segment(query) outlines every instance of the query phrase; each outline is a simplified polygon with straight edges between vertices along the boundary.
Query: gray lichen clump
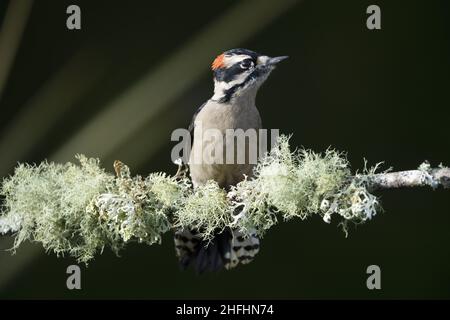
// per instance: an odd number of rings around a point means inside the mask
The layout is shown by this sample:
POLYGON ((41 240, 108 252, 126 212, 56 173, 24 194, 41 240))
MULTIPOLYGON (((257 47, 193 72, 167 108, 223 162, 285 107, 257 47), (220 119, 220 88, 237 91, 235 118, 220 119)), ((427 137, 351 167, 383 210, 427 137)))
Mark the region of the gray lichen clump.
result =
POLYGON ((304 219, 318 213, 329 224, 332 214, 339 214, 343 219, 345 228, 348 220, 357 223, 366 221, 376 214, 378 203, 377 198, 368 192, 366 182, 376 169, 366 170, 364 175, 353 176, 349 168, 349 164, 344 155, 334 150, 329 149, 323 154, 318 154, 308 150, 290 151, 287 137, 281 136, 276 147, 265 157, 261 160, 256 169, 255 179, 245 180, 236 186, 231 192, 234 198, 233 207, 241 206, 243 210, 235 219, 234 225, 245 232, 256 229, 257 233, 262 236, 264 232, 277 222, 277 216, 282 216, 286 220, 296 217, 304 219))
POLYGON ((93 198, 108 190, 109 186, 114 185, 114 176, 106 173, 100 168, 97 160, 79 156, 80 165, 68 163, 64 165, 44 162, 37 166, 33 166, 22 164, 16 168, 14 175, 3 181, 1 191, 1 195, 5 197, 2 213, 0 217, 0 229, 2 233, 15 232, 14 250, 25 240, 33 240, 41 243, 47 251, 52 251, 59 255, 69 254, 78 258, 82 261, 87 261, 92 258, 97 251, 108 245, 117 251, 119 247, 118 235, 110 231, 109 226, 101 221, 97 216, 88 214, 86 208, 93 198))
POLYGON ((68 254, 86 263, 107 246, 117 253, 127 242, 137 241, 149 244, 160 243, 162 234, 174 228, 192 228, 198 230, 205 240, 211 240, 214 234, 230 227, 239 229, 245 234, 256 233, 261 236, 280 219, 287 220, 295 218, 305 219, 316 214, 329 223, 332 215, 340 216, 345 228, 347 222, 362 223, 374 216, 378 208, 378 199, 368 191, 366 186, 375 170, 368 170, 362 175, 352 175, 347 160, 341 153, 331 150, 318 154, 308 150, 290 151, 288 137, 281 136, 276 146, 257 165, 254 178, 244 180, 227 193, 212 181, 194 191, 189 180, 184 176, 171 177, 163 173, 153 173, 146 177, 132 176, 127 166, 117 162, 116 176, 106 172, 101 168, 98 160, 78 156, 79 164, 57 164, 44 162, 37 166, 19 165, 13 175, 3 181, 0 192, 4 199, 0 220, 0 233, 13 233, 15 237, 14 250, 25 240, 40 242, 47 251, 52 251, 59 255, 68 254))

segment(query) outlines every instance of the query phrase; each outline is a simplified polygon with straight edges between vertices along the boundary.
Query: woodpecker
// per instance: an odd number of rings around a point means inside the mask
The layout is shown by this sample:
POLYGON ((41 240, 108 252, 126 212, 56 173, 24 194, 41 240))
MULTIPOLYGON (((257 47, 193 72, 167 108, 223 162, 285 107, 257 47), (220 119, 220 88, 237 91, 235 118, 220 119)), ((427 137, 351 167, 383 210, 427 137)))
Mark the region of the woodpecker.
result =
MULTIPOLYGON (((193 116, 189 129, 192 139, 192 146, 189 158, 189 171, 194 188, 211 180, 217 181, 218 185, 226 190, 243 180, 245 176, 252 177, 255 163, 251 163, 247 154, 244 163, 226 163, 217 157, 223 157, 232 142, 232 152, 236 152, 235 145, 226 134, 227 129, 257 130, 262 128, 262 121, 255 104, 256 95, 258 90, 278 63, 285 60, 288 56, 271 57, 257 53, 251 50, 238 48, 229 50, 216 57, 211 66, 214 82, 214 95, 201 106, 193 116), (204 149, 217 142, 212 139, 206 139, 200 135, 200 126, 203 132, 209 129, 214 129, 219 131, 223 137, 222 144, 224 154, 209 155, 214 159, 205 159, 204 149), (196 156, 203 162, 194 161, 196 156)), ((175 246, 180 265, 184 269, 191 265, 199 273, 206 271, 216 271, 223 268, 228 269, 251 262, 259 250, 260 241, 256 234, 246 237, 237 230, 231 230, 227 229, 217 234, 213 240, 207 243, 199 238, 196 230, 179 230, 175 232, 175 246)), ((249 147, 245 145, 247 153, 249 147)))

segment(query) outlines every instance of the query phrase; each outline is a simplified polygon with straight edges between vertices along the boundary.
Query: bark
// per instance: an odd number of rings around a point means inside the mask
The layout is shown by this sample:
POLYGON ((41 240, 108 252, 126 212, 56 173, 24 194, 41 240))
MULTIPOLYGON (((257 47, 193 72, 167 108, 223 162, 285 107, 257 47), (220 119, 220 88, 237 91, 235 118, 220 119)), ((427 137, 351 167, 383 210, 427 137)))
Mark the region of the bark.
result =
POLYGON ((417 187, 429 186, 433 188, 441 187, 446 188, 450 188, 450 168, 443 167, 437 168, 425 170, 413 170, 394 172, 375 174, 369 178, 368 185, 371 190, 417 187))

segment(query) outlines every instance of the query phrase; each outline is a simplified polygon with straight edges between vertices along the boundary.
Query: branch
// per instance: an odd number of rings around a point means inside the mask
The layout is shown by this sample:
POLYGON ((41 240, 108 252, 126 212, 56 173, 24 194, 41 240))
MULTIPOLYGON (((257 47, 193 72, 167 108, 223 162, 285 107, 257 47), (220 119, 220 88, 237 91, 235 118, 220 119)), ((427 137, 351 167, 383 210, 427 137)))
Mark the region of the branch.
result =
POLYGON ((129 242, 136 241, 150 245, 161 242, 163 234, 174 229, 197 230, 202 240, 209 241, 226 228, 238 229, 243 235, 257 235, 261 237, 276 223, 296 218, 304 219, 318 215, 328 224, 334 219, 339 220, 347 234, 347 223, 363 223, 372 219, 380 209, 380 202, 373 190, 425 186, 450 188, 450 169, 445 167, 433 168, 427 163, 423 163, 417 170, 378 173, 377 166, 366 169, 360 174, 351 173, 349 162, 342 153, 329 149, 322 153, 316 153, 310 150, 291 151, 288 137, 280 136, 278 142, 266 156, 261 158, 251 179, 245 179, 227 192, 213 180, 194 189, 180 162, 178 172, 173 176, 160 172, 150 174, 144 177, 138 175, 132 176, 129 167, 117 160, 114 164, 116 175, 106 172, 100 165, 99 160, 78 156, 79 164, 70 163, 62 164, 44 162, 38 165, 20 164, 14 174, 3 181, 0 186, 0 197, 4 198, 3 205, 0 209, 0 234, 13 233, 15 238, 14 249, 27 240, 40 242, 46 250, 61 255, 70 255, 86 263, 109 246, 116 254, 129 242))
POLYGON ((388 189, 405 188, 431 186, 434 189, 440 186, 444 188, 450 188, 450 168, 441 167, 439 168, 428 168, 415 170, 381 173, 373 175, 369 178, 368 186, 371 191, 382 189, 388 189))

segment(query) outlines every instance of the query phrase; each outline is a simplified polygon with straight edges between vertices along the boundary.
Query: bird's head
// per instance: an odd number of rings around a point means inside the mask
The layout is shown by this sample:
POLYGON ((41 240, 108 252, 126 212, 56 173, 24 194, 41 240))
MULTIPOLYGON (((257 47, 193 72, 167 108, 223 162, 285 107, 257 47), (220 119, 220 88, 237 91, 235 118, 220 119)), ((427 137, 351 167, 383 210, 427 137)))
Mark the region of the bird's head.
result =
POLYGON ((212 65, 212 69, 214 73, 214 82, 215 84, 213 100, 221 102, 227 102, 238 97, 255 97, 258 89, 278 63, 287 58, 287 56, 271 57, 264 55, 245 49, 233 49, 227 51, 216 57, 212 65))

